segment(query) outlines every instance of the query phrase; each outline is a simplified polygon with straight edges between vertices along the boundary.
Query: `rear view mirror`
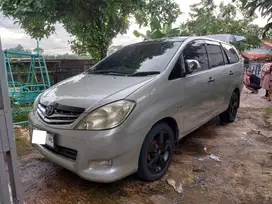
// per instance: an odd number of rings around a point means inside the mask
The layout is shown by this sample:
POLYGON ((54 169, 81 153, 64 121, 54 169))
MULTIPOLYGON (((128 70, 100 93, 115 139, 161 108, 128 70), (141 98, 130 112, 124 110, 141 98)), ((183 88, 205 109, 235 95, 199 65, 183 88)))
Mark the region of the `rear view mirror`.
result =
POLYGON ((189 70, 185 70, 189 73, 192 73, 193 71, 201 68, 200 63, 196 60, 186 60, 185 64, 186 62, 186 68, 189 70))

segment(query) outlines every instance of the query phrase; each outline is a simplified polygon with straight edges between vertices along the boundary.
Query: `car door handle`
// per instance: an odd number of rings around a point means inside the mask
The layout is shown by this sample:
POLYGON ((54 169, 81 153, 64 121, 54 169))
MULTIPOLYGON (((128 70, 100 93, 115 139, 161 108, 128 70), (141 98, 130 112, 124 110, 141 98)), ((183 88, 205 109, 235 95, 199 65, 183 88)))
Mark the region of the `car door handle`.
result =
POLYGON ((215 78, 210 77, 208 82, 210 83, 215 81, 215 78))
POLYGON ((235 74, 231 71, 230 70, 229 75, 232 75, 235 74))

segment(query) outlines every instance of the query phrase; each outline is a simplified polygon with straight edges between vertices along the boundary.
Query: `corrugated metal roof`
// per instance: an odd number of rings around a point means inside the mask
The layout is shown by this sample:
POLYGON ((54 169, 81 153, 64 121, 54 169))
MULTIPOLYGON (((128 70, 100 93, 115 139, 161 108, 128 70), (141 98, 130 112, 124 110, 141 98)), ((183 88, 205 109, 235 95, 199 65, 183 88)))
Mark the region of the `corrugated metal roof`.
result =
POLYGON ((271 58, 272 56, 272 54, 251 54, 244 52, 243 51, 242 56, 249 59, 264 59, 268 57, 271 58))
POLYGON ((271 48, 272 48, 272 43, 265 41, 262 42, 262 43, 267 46, 271 48))

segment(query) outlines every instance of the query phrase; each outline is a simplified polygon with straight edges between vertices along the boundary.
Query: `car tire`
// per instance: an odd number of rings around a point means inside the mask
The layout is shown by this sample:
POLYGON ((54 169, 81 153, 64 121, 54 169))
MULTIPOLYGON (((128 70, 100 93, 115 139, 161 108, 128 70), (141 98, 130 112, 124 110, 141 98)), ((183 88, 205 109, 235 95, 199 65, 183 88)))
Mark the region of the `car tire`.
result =
POLYGON ((229 105, 227 110, 221 114, 220 113, 220 117, 221 123, 228 123, 233 122, 236 118, 239 106, 239 94, 238 96, 237 92, 233 92, 232 96, 231 97, 229 105))
POLYGON ((140 154, 139 159, 137 176, 142 180, 147 181, 154 181, 160 179, 164 175, 171 163, 173 152, 174 147, 173 143, 174 139, 174 134, 172 129, 165 123, 161 122, 153 126, 147 135, 143 143, 140 154))

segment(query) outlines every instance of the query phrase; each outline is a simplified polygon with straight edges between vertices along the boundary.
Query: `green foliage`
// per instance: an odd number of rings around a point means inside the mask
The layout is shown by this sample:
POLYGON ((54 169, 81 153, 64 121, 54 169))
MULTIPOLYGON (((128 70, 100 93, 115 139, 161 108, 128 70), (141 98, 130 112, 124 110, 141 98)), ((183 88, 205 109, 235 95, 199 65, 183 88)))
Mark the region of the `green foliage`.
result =
POLYGON ((20 0, 0 0, 0 8, 5 16, 12 16, 19 25, 32 37, 36 39, 40 39, 49 36, 55 32, 55 23, 62 23, 64 27, 74 38, 71 42, 71 48, 78 54, 87 54, 98 60, 105 56, 113 38, 119 33, 123 34, 127 31, 130 17, 135 17, 136 21, 141 25, 145 25, 150 22, 150 18, 154 15, 158 16, 161 22, 169 22, 173 21, 177 18, 179 11, 177 4, 172 0, 99 0, 101 1, 93 0, 20 0))
MULTIPOLYGON (((246 42, 241 42, 236 46, 240 50, 244 50, 260 46, 262 29, 257 25, 252 24, 252 21, 256 18, 255 14, 248 18, 248 14, 241 9, 242 5, 241 3, 232 4, 234 3, 225 4, 222 2, 218 5, 215 4, 213 0, 203 0, 199 3, 191 5, 191 10, 189 14, 189 18, 186 22, 181 24, 179 28, 172 28, 172 23, 175 21, 164 23, 162 22, 159 17, 155 16, 155 15, 150 18, 149 29, 144 35, 138 31, 134 31, 133 34, 137 37, 141 37, 145 39, 154 39, 163 37, 180 36, 199 36, 222 33, 225 34, 241 35, 246 38, 246 42)), ((266 39, 270 39, 272 35, 271 31, 266 39)))
POLYGON ((82 56, 73 54, 69 54, 67 53, 65 54, 49 55, 42 55, 46 58, 44 59, 92 59, 92 57, 90 56, 82 56))
MULTIPOLYGON (((157 23, 156 21, 160 22, 162 24, 166 24, 173 23, 175 22, 177 18, 181 13, 180 9, 178 5, 175 1, 171 0, 148 0, 146 1, 139 1, 138 7, 135 10, 134 15, 136 20, 140 26, 147 26, 153 22, 153 23, 157 23), (154 18, 156 18, 155 22, 154 18)), ((152 27, 151 30, 153 30, 152 27)))
POLYGON ((151 17, 150 28, 150 29, 146 31, 146 33, 145 35, 136 30, 134 30, 133 34, 137 37, 141 37, 145 39, 156 39, 166 37, 178 36, 180 33, 180 32, 179 28, 172 28, 172 23, 160 23, 159 19, 157 17, 153 17, 152 19, 151 17))
MULTIPOLYGON (((20 44, 19 44, 15 47, 7 49, 8 51, 15 52, 20 52, 31 53, 31 50, 29 49, 24 49, 22 45, 20 44)), ((12 58, 22 58, 25 56, 19 55, 11 55, 12 58)))
MULTIPOLYGON (((272 22, 268 22, 272 19, 272 1, 262 0, 240 0, 241 3, 242 1, 242 6, 245 11, 251 16, 255 15, 255 11, 259 10, 263 18, 267 18, 268 20, 266 25, 263 30, 263 37, 266 38, 267 34, 269 35, 271 34, 272 22)), ((236 0, 232 0, 234 1, 236 0)))
POLYGON ((197 36, 205 35, 222 33, 226 34, 241 35, 245 37, 246 41, 239 44, 238 47, 239 50, 243 50, 252 48, 260 46, 260 36, 262 29, 257 25, 252 24, 252 21, 257 17, 255 16, 248 17, 241 9, 241 5, 237 3, 238 4, 223 4, 223 1, 218 7, 213 0, 202 0, 200 3, 192 5, 191 8, 190 17, 187 22, 182 24, 180 28, 181 30, 181 35, 199 35, 197 36))
POLYGON ((136 30, 134 30, 133 34, 137 37, 141 37, 145 39, 154 39, 179 35, 179 29, 177 28, 172 29, 172 22, 173 24, 181 13, 179 6, 175 3, 170 1, 160 0, 156 0, 158 1, 150 1, 148 5, 147 3, 146 5, 139 8, 135 13, 135 17, 140 26, 149 26, 150 28, 151 29, 147 30, 145 35, 136 30))
MULTIPOLYGON (((48 55, 49 54, 42 55, 47 59, 92 59, 92 57, 87 55, 88 56, 81 55, 83 56, 72 54, 70 54, 66 53, 66 54, 48 55)), ((25 58, 25 56, 17 55, 10 55, 11 61, 14 65, 11 66, 15 67, 16 72, 17 71, 21 71, 21 69, 25 70, 25 68, 22 68, 22 65, 24 64, 20 64, 20 60, 15 59, 18 58, 25 58)), ((17 47, 7 49, 7 50, 17 52, 24 52, 31 53, 31 51, 30 49, 26 49, 21 45, 20 44, 16 46, 17 47)), ((43 54, 44 50, 41 48, 39 48, 40 50, 40 54, 43 54)), ((34 52, 37 52, 37 48, 36 49, 35 47, 34 52)))
POLYGON ((37 46, 36 49, 35 47, 33 51, 40 54, 43 54, 44 51, 43 48, 38 47, 40 48, 38 48, 37 46))

